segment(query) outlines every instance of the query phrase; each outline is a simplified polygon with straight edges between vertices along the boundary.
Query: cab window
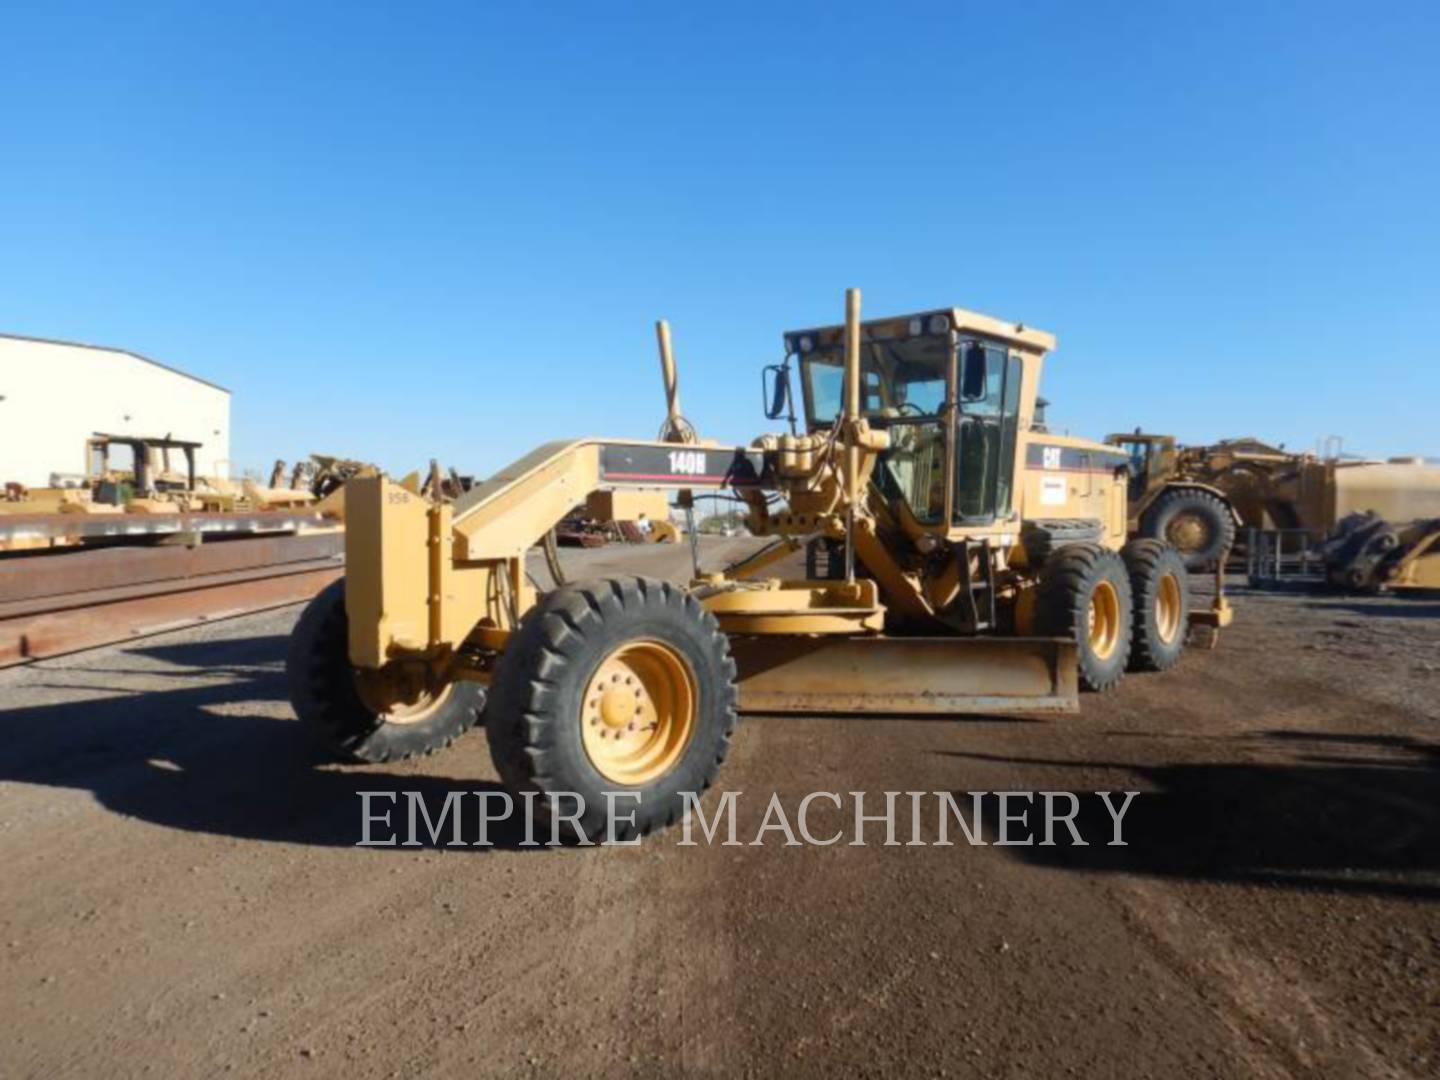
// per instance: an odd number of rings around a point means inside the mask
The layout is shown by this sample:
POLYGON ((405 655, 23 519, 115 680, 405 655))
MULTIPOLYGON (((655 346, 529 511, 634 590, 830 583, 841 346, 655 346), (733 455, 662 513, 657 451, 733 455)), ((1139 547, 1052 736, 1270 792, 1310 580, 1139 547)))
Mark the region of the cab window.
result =
POLYGON ((1142 441, 1121 442, 1120 446, 1127 455, 1127 467, 1132 478, 1144 476, 1148 471, 1151 446, 1148 442, 1142 441))
POLYGON ((1127 460, 1128 482, 1128 492, 1130 500, 1139 500, 1144 494, 1148 485, 1151 460, 1154 449, 1153 444, 1144 440, 1126 440, 1119 443, 1119 448, 1125 452, 1127 460))
POLYGON ((960 342, 959 357, 962 372, 969 365, 983 365, 983 379, 977 380, 980 392, 972 398, 962 397, 958 424, 955 515, 956 523, 981 523, 1010 515, 1013 500, 1012 481, 1018 432, 1018 414, 1023 364, 1004 347, 992 342, 972 340, 960 342))

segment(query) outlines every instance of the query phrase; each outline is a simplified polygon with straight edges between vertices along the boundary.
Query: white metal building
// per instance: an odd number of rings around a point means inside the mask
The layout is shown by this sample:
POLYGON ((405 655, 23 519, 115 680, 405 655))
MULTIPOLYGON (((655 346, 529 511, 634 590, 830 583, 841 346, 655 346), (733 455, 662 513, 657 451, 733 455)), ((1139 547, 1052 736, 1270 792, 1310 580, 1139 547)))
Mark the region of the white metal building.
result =
POLYGON ((54 474, 74 476, 85 472, 85 440, 96 433, 163 436, 203 443, 196 453, 197 475, 230 476, 230 391, 127 350, 0 333, 0 483, 14 481, 30 487, 50 486, 54 474))

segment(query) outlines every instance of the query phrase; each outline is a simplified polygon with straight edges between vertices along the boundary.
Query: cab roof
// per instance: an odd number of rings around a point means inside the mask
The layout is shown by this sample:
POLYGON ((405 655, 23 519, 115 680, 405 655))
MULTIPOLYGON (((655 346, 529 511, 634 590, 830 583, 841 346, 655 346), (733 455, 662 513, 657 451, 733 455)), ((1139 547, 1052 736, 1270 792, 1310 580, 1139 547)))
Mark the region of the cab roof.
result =
MULTIPOLYGON (((1023 350, 1042 354, 1055 350, 1056 338, 1050 333, 961 308, 953 307, 861 321, 863 337, 873 340, 897 340, 924 334, 944 333, 953 327, 963 336, 968 333, 1001 341, 1023 350)), ((813 339, 813 347, 828 347, 843 343, 844 324, 788 331, 783 335, 787 352, 800 352, 800 339, 808 336, 813 339)))

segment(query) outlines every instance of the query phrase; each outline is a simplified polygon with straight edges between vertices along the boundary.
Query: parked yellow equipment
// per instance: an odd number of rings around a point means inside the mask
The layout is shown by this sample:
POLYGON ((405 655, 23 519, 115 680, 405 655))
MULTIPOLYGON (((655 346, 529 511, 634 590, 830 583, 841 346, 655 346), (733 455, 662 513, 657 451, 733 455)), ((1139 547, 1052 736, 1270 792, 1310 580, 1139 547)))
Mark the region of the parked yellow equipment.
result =
POLYGON ((579 827, 592 835, 603 827, 604 791, 622 790, 640 797, 633 828, 641 833, 676 819, 683 792, 707 788, 725 756, 737 712, 1034 712, 1075 710, 1078 687, 1109 689, 1128 668, 1162 670, 1178 660, 1190 623, 1224 626, 1230 613, 1221 594, 1207 610, 1191 611, 1185 567, 1177 551, 1156 539, 1126 543, 1126 459, 1111 446, 1046 432, 1032 424, 1042 362, 1055 340, 1041 331, 955 308, 861 323, 857 289, 847 294, 845 324, 787 333, 785 363, 767 370, 767 416, 788 418, 790 430, 738 447, 701 442, 681 414, 667 327, 658 328, 669 413, 659 442, 589 438, 544 445, 455 500, 427 499, 378 475, 347 483, 347 578, 314 600, 296 627, 287 664, 294 707, 341 753, 364 760, 386 760, 439 748, 485 715, 494 761, 513 792, 578 792, 589 808, 579 827), (697 492, 724 492, 742 501, 750 531, 770 544, 718 573, 697 568, 690 586, 632 577, 566 584, 540 594, 525 573, 525 555, 578 501, 608 520, 667 520, 671 490, 686 507, 697 492), (785 557, 804 552, 804 578, 758 577, 785 557))
POLYGON ((1344 460, 1288 451, 1253 438, 1232 439, 1202 446, 1177 446, 1174 437, 1137 431, 1107 436, 1106 443, 1123 449, 1129 460, 1129 531, 1132 536, 1163 538, 1180 550, 1191 570, 1216 564, 1235 543, 1237 525, 1258 542, 1257 550, 1249 552, 1253 580, 1258 583, 1286 576, 1275 564, 1304 574, 1314 557, 1322 560, 1327 583, 1347 589, 1434 588, 1440 569, 1440 467, 1418 458, 1393 458, 1388 461, 1344 460))
POLYGON ((1179 549, 1192 571, 1216 565, 1235 544, 1237 529, 1244 521, 1242 505, 1258 514, 1264 509, 1264 499, 1255 492, 1266 485, 1270 473, 1278 464, 1288 464, 1294 456, 1252 440, 1226 441, 1211 447, 1178 447, 1174 436, 1146 433, 1137 428, 1133 433, 1107 435, 1105 442, 1126 453, 1129 477, 1129 534, 1162 539, 1179 549))
POLYGON ((1440 467, 1417 458, 1393 458, 1387 461, 1318 459, 1308 455, 1296 460, 1290 468, 1276 472, 1271 481, 1272 501, 1281 511, 1270 516, 1275 527, 1306 530, 1314 541, 1333 535, 1345 519, 1357 514, 1374 514, 1384 519, 1393 528, 1407 528, 1419 522, 1440 518, 1440 467))
POLYGON ((1357 512, 1344 517, 1319 549, 1327 583, 1345 589, 1369 592, 1383 589, 1402 590, 1440 590, 1440 517, 1395 525, 1376 512, 1357 512))

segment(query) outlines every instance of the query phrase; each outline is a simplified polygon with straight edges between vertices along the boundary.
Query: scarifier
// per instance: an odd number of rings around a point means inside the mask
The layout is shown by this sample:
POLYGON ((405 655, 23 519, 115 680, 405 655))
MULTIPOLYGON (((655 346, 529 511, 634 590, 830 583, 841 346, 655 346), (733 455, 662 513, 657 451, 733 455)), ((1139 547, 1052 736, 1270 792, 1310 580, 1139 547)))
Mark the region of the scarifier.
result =
POLYGON ((770 713, 1043 713, 1075 711, 1080 688, 1105 691, 1131 670, 1164 670, 1177 661, 1193 623, 1220 629, 1231 617, 1222 593, 1193 611, 1183 559, 1163 540, 1126 541, 1126 459, 1114 446, 1048 432, 1034 417, 1042 363, 1056 342, 1048 333, 956 308, 861 323, 859 290, 847 292, 845 324, 786 333, 786 361, 765 370, 766 416, 789 427, 739 448, 701 440, 682 414, 668 326, 657 325, 668 410, 657 441, 587 438, 544 445, 452 501, 428 499, 381 476, 358 476, 347 483, 347 577, 313 601, 293 632, 288 668, 295 709, 339 754, 382 762, 443 747, 483 717, 497 770, 513 793, 579 793, 588 809, 578 823, 592 837, 606 829, 605 791, 639 795, 633 830, 643 833, 676 820, 686 793, 708 788, 724 761, 739 711, 770 713), (526 554, 578 503, 596 520, 668 520, 672 493, 688 514, 698 494, 722 493, 742 501, 749 530, 771 542, 725 569, 706 573, 690 529, 696 574, 686 587, 643 576, 563 583, 542 593, 525 573, 526 554), (761 576, 764 572, 804 556, 804 576, 761 576))

